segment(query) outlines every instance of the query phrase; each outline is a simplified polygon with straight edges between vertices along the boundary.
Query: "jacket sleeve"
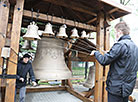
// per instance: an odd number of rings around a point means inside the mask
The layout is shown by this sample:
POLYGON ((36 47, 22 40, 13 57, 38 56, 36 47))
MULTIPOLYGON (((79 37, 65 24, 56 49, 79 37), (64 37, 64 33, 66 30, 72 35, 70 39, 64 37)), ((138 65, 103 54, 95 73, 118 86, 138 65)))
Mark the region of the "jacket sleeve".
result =
POLYGON ((35 76, 33 71, 32 64, 30 64, 29 74, 32 81, 36 81, 35 76))
POLYGON ((94 54, 99 63, 104 66, 107 65, 108 65, 117 59, 121 54, 122 44, 118 43, 115 43, 108 53, 106 53, 103 55, 98 51, 97 50, 94 54))
POLYGON ((18 81, 20 78, 19 71, 20 73, 19 68, 20 64, 18 62, 17 67, 17 75, 16 76, 18 81))

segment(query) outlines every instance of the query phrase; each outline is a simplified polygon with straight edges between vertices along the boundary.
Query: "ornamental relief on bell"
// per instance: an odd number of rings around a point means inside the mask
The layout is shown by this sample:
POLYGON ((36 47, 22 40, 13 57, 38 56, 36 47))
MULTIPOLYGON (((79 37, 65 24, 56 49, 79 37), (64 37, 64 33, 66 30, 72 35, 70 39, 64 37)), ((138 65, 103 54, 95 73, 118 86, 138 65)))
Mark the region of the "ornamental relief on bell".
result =
POLYGON ((44 59, 45 56, 43 55, 46 55, 53 59, 56 59, 64 55, 63 51, 55 49, 56 48, 49 48, 45 49, 40 49, 39 48, 38 53, 43 53, 37 57, 40 59, 44 59))

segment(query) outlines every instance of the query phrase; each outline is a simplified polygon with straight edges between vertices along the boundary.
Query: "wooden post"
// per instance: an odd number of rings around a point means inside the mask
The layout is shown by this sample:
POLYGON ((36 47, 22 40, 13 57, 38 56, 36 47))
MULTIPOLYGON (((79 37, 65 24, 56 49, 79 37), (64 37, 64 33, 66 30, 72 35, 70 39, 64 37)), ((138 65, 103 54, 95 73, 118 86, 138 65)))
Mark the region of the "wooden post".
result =
POLYGON ((6 35, 8 23, 9 13, 9 8, 10 6, 8 0, 1 0, 0 3, 0 48, 2 48, 4 46, 5 42, 6 35))
MULTIPOLYGON (((94 102, 102 102, 102 93, 103 87, 102 89, 103 85, 103 66, 101 66, 99 62, 96 60, 96 65, 95 80, 95 89, 94 98, 94 102)), ((97 37, 97 42, 99 49, 100 53, 102 51, 104 46, 103 47, 104 41, 104 14, 101 12, 99 12, 97 18, 97 35, 96 39, 97 37)))
MULTIPOLYGON (((6 35, 8 22, 9 14, 9 8, 10 6, 8 0, 7 1, 3 0, 1 0, 0 3, 0 25, 1 23, 0 28, 0 74, 2 74, 2 70, 3 60, 1 57, 1 51, 5 44, 6 35)), ((5 94, 5 87, 3 87, 1 86, 2 82, 0 78, 0 86, 1 98, 1 102, 2 102, 6 101, 4 100, 5 94)))
MULTIPOLYGON (((68 65, 67 65, 70 71, 72 72, 71 61, 71 56, 72 52, 70 52, 68 56, 68 65)), ((73 88, 70 78, 69 80, 68 78, 67 83, 72 90, 73 88)))
MULTIPOLYGON (((18 59, 17 53, 18 55, 19 45, 20 35, 21 27, 23 12, 24 0, 17 0, 17 2, 14 8, 13 24, 12 25, 11 40, 11 45, 10 47, 11 49, 9 61, 10 60, 14 62, 17 63, 17 57, 18 59)), ((7 79, 7 83, 5 97, 5 102, 14 102, 15 88, 15 83, 16 79, 7 79)), ((11 74, 15 75, 16 73, 17 68, 17 64, 16 64, 9 62, 8 63, 7 74, 11 74)))
MULTIPOLYGON (((103 102, 107 102, 108 100, 108 94, 106 90, 106 82, 107 76, 109 69, 109 65, 107 66, 105 66, 104 70, 104 74, 103 72, 105 79, 103 83, 103 102)), ((105 40, 104 43, 104 50, 107 51, 109 50, 110 46, 110 38, 109 27, 104 27, 104 37, 105 35, 104 40, 105 40)), ((105 23, 106 21, 108 24, 109 20, 107 16, 105 19, 105 23)))

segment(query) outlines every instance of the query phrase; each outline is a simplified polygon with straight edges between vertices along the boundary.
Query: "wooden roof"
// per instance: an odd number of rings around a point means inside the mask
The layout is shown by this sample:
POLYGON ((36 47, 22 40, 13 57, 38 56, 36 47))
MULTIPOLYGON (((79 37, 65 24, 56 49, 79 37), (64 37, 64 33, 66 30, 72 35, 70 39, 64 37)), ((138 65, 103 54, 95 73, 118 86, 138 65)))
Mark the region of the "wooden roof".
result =
POLYGON ((130 13, 132 11, 126 7, 120 4, 119 4, 112 0, 26 0, 24 9, 27 10, 31 10, 32 7, 34 10, 35 11, 39 10, 40 13, 52 15, 59 17, 62 17, 71 20, 75 20, 79 22, 85 23, 86 24, 90 24, 94 26, 96 26, 96 17, 98 12, 102 10, 104 12, 109 14, 111 19, 115 19, 123 16, 130 13))
MULTIPOLYGON (((27 26, 29 22, 27 24, 26 21, 31 19, 31 8, 33 8, 34 15, 33 15, 36 20, 37 11, 39 10, 39 21, 45 22, 44 23, 43 25, 39 25, 39 29, 40 27, 43 31, 45 26, 44 26, 47 21, 51 21, 50 20, 54 14, 54 17, 51 23, 55 23, 53 25, 59 26, 59 25, 63 24, 63 20, 67 19, 67 20, 66 24, 69 26, 67 30, 68 35, 70 36, 70 31, 73 27, 74 25, 74 21, 75 21, 79 22, 79 26, 76 28, 82 29, 78 31, 80 32, 83 29, 87 30, 96 31, 96 27, 97 15, 100 11, 102 11, 107 15, 109 15, 111 21, 112 20, 113 20, 128 14, 132 11, 128 8, 122 5, 117 3, 112 0, 26 0, 25 3, 24 7, 24 11, 23 26, 27 26), (87 25, 87 26, 84 25, 88 24, 87 25)), ((92 52, 91 51, 96 49, 96 45, 93 44, 93 43, 86 39, 77 39, 75 43, 71 46, 73 50, 77 50, 79 52, 84 52, 78 54, 82 57, 78 57, 83 61, 93 61, 93 60, 92 56, 85 56, 88 55, 92 52), (84 56, 84 57, 81 56, 85 55, 84 56)), ((75 60, 79 60, 77 59, 72 59, 75 60)))

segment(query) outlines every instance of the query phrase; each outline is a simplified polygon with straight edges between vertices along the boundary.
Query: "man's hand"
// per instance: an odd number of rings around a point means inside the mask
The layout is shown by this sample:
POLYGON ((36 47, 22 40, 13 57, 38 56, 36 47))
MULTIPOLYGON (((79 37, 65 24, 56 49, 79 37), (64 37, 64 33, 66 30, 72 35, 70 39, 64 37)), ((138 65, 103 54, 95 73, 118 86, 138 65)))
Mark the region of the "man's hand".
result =
POLYGON ((96 51, 97 50, 93 50, 90 54, 90 55, 94 55, 94 54, 96 51))
POLYGON ((19 80, 23 82, 24 82, 24 78, 21 77, 19 80))
POLYGON ((36 86, 38 84, 34 81, 32 81, 32 86, 36 86))

